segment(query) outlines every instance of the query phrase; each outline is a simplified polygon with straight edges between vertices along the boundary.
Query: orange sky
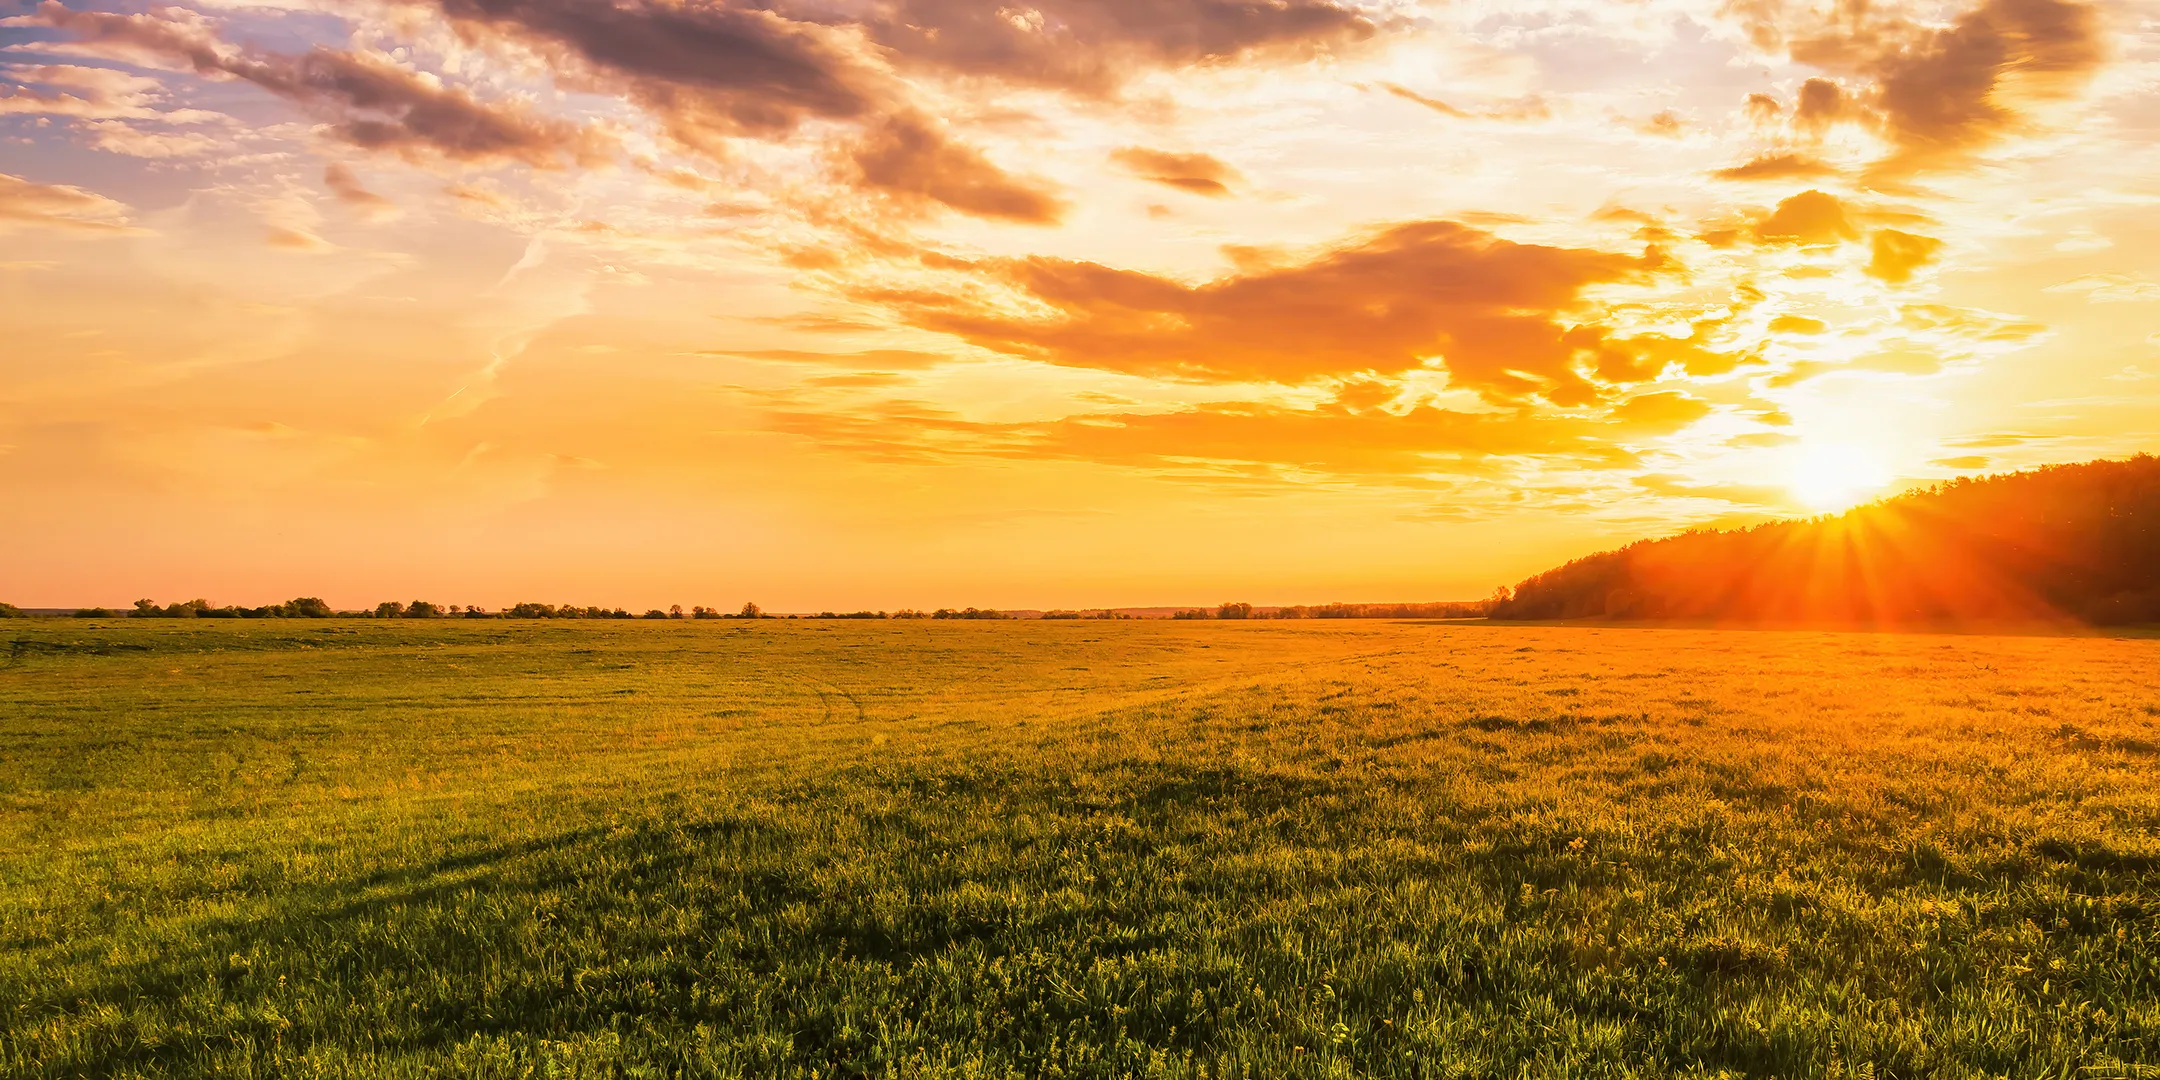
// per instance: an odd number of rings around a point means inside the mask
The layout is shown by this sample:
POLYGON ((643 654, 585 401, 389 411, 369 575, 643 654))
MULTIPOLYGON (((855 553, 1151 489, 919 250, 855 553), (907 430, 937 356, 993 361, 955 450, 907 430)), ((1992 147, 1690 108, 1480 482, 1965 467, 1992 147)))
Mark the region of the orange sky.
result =
POLYGON ((2160 4, 1534 0, 1056 0, 1003 7, 969 0, 221 0, 184 7, 0 3, 0 436, 1 598, 27 607, 175 599, 594 603, 735 607, 1065 606, 1469 598, 1588 550, 1688 526, 1823 510, 1930 479, 2160 448, 2160 4))

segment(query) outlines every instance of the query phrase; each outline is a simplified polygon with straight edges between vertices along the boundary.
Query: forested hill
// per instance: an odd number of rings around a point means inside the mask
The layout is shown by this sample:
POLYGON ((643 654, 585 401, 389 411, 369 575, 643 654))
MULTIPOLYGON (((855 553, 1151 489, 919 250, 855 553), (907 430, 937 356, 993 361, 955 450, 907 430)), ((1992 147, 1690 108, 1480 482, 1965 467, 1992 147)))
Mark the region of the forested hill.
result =
POLYGON ((1733 531, 1696 531, 1589 556, 1527 579, 1493 611, 1493 618, 1518 620, 1587 618, 1826 622, 1883 625, 1956 621, 2071 620, 2100 624, 2160 622, 2160 458, 2142 454, 2126 461, 2098 461, 1940 484, 1830 517, 1778 522, 1733 531))

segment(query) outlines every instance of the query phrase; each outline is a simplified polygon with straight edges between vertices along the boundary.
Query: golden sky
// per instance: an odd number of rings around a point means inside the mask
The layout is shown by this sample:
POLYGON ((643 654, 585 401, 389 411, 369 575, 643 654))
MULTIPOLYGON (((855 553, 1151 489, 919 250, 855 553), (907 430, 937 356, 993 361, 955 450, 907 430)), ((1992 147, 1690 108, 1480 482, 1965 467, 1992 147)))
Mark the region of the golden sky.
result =
POLYGON ((0 504, 8 508, 0 598, 28 606, 162 599, 602 603, 733 607, 1066 606, 1467 599, 1588 550, 1687 527, 1817 511, 1937 479, 2160 447, 2160 3, 1681 0, 1040 0, 216 0, 172 7, 0 2, 0 504))

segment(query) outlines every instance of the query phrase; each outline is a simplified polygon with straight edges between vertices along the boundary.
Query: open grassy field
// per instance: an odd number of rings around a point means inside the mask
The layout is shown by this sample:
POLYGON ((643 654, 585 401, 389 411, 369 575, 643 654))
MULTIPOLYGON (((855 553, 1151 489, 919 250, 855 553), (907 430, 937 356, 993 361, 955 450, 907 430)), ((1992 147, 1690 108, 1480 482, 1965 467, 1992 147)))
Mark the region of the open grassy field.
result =
POLYGON ((946 623, 36 622, 10 624, 0 680, 0 1073, 11 1076, 1925 1076, 2160 1076, 2160 640, 1704 631, 1418 623, 946 623))

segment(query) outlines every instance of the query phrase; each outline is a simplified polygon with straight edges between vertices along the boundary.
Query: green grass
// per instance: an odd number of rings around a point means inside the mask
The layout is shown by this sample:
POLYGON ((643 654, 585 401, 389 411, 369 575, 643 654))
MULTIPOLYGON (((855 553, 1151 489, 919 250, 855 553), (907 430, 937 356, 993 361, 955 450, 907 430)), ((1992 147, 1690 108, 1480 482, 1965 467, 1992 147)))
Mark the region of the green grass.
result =
POLYGON ((0 674, 0 1073, 13 1076, 2061 1076, 2150 1076, 2160 1069, 2160 640, 1839 634, 1379 623, 84 623, 37 619, 7 625, 0 674))

